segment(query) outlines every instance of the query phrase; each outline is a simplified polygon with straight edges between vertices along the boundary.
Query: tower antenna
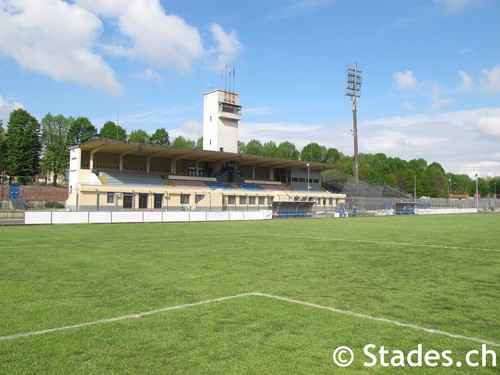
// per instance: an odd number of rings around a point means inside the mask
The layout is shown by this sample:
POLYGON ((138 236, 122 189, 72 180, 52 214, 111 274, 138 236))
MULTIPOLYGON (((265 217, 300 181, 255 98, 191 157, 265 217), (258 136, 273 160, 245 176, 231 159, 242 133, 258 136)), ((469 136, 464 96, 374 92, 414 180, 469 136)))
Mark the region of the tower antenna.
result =
POLYGON ((362 66, 357 63, 348 63, 347 67, 346 76, 346 82, 345 95, 351 97, 352 104, 353 118, 353 126, 354 148, 354 175, 355 183, 358 184, 359 182, 359 172, 358 149, 357 119, 357 99, 361 96, 362 74, 362 66))

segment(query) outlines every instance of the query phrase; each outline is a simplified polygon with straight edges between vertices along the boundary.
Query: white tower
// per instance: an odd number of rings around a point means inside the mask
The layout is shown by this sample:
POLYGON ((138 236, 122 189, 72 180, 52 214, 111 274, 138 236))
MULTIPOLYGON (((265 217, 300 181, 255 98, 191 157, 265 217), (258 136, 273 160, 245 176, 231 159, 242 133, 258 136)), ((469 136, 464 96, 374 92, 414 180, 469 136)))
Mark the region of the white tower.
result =
POLYGON ((217 89, 204 94, 203 136, 203 150, 238 153, 238 123, 241 118, 241 106, 238 105, 238 94, 223 90, 217 89))

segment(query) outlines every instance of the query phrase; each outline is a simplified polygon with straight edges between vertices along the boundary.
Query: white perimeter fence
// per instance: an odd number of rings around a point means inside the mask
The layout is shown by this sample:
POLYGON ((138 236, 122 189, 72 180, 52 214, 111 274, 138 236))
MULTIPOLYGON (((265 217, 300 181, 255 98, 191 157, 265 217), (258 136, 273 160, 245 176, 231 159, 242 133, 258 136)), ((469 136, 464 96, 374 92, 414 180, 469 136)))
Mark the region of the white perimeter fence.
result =
MULTIPOLYGON (((478 212, 477 208, 445 208, 441 209, 415 209, 415 215, 423 215, 444 214, 457 214, 476 213, 478 212)), ((394 210, 391 209, 387 210, 377 210, 376 216, 390 216, 394 215, 394 210)))
POLYGON ((127 223, 193 222, 224 221, 266 220, 272 219, 272 211, 267 210, 263 211, 237 211, 215 212, 189 212, 143 211, 125 212, 121 211, 105 212, 67 212, 61 211, 25 212, 24 220, 25 224, 86 224, 127 223))

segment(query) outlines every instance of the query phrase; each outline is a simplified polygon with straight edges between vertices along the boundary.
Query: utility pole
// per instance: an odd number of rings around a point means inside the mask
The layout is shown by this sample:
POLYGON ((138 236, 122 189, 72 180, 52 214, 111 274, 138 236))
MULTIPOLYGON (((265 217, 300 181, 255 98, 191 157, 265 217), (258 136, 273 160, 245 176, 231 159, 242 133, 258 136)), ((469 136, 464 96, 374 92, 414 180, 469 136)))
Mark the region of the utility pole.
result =
POLYGON ((359 173, 358 150, 357 118, 357 99, 361 96, 362 74, 362 68, 360 64, 356 63, 349 63, 347 66, 347 71, 346 84, 345 95, 351 97, 352 104, 353 118, 353 123, 354 151, 354 175, 355 183, 358 184, 359 182, 359 173))

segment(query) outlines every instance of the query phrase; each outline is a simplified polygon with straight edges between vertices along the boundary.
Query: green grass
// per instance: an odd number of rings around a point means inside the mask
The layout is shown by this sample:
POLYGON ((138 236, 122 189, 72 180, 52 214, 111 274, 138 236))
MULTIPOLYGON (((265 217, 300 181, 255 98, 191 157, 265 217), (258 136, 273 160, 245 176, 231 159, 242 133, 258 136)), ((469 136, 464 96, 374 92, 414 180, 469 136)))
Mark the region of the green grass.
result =
MULTIPOLYGON (((0 227, 0 336, 43 330, 127 315, 248 292, 261 292, 498 343, 500 339, 500 246, 498 239, 500 216, 493 214, 462 215, 215 223, 0 227)), ((424 350, 452 350, 454 360, 462 359, 467 351, 481 349, 481 344, 273 299, 251 295, 142 317, 10 340, 0 340, 0 373, 93 373, 274 374, 387 373, 388 369, 381 366, 364 368, 363 346, 370 344, 408 352, 423 343, 424 350), (345 344, 354 350, 356 360, 349 368, 339 369, 332 361, 333 349, 345 344)), ((453 368, 454 372, 498 373, 498 368, 453 368)), ((426 373, 430 369, 405 367, 398 369, 411 373, 426 373)), ((449 369, 437 366, 431 373, 449 373, 449 369)), ((496 351, 500 363, 499 347, 487 347, 496 351)))

